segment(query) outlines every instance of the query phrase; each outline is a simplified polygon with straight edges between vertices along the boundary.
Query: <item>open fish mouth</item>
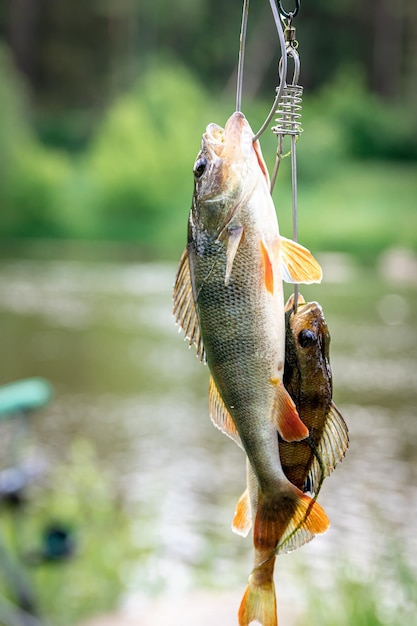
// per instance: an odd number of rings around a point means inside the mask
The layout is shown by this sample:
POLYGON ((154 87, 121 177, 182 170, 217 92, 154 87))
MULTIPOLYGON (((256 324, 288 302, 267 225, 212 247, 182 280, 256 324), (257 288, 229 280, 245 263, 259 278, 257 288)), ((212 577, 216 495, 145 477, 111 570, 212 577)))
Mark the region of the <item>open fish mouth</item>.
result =
POLYGON ((214 153, 217 157, 228 158, 231 162, 237 159, 247 158, 252 150, 253 132, 243 113, 236 111, 229 117, 224 128, 214 123, 210 123, 206 128, 206 131, 203 136, 203 143, 208 150, 214 153))

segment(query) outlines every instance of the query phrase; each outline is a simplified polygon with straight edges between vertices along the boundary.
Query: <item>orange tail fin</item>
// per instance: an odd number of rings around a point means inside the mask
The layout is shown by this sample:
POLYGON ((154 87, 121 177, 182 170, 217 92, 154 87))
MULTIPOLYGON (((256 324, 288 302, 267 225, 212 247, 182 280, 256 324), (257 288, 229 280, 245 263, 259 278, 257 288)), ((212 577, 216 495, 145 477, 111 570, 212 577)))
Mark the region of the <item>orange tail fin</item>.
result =
POLYGON ((249 626, 251 622, 256 621, 263 626, 277 626, 277 615, 275 589, 273 580, 260 585, 255 582, 251 574, 247 587, 241 603, 238 616, 239 620, 239 626, 249 626))

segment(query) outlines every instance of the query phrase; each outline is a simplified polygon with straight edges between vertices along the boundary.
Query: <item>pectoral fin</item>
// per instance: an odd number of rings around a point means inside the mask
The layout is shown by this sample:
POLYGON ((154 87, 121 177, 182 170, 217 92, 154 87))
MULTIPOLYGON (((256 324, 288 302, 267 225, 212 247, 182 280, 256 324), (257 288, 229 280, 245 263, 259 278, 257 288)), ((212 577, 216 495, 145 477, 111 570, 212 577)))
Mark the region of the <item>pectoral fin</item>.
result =
POLYGON ((284 440, 289 442, 294 441, 299 441, 307 437, 309 433, 308 429, 299 417, 295 404, 283 385, 282 381, 276 382, 276 391, 273 416, 276 427, 279 433, 284 440))
POLYGON ((235 425, 231 416, 220 394, 212 377, 210 377, 209 390, 209 410, 211 419, 216 428, 217 428, 234 440, 239 447, 243 447, 235 425))
POLYGON ((201 361, 206 361, 205 352, 202 340, 197 312, 195 307, 193 293, 188 257, 188 252, 185 248, 181 258, 174 286, 173 297, 174 302, 173 311, 176 322, 184 332, 186 337, 189 341, 190 346, 194 344, 198 355, 201 361))
POLYGON ((280 255, 282 279, 286 282, 291 283, 301 283, 308 284, 321 282, 322 276, 322 270, 319 264, 308 249, 293 241, 284 237, 280 237, 280 255))
POLYGON ((229 282, 236 253, 243 234, 243 226, 229 226, 227 230, 227 239, 226 262, 225 285, 226 287, 229 282))
POLYGON ((269 293, 273 294, 274 290, 274 283, 273 264, 265 244, 261 239, 260 243, 262 264, 263 264, 264 276, 264 283, 266 288, 269 293))

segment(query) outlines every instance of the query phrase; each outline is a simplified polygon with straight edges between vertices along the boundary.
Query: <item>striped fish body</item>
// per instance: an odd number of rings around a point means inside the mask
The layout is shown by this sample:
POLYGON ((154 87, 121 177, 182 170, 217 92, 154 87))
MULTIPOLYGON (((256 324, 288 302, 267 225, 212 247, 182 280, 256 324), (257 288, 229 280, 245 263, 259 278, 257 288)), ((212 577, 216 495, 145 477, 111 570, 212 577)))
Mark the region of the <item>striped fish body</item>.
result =
POLYGON ((281 439, 279 445, 284 472, 291 482, 304 491, 308 491, 317 496, 324 480, 333 470, 338 462, 342 460, 348 446, 348 431, 343 418, 332 400, 333 389, 329 353, 330 335, 322 308, 316 301, 306 303, 301 295, 296 312, 293 308, 293 302, 291 298, 286 306, 286 356, 284 376, 284 384, 295 403, 300 416, 309 430, 309 437, 295 444, 286 442, 281 439))
POLYGON ((284 357, 284 312, 282 288, 278 259, 279 233, 274 207, 263 177, 259 171, 260 179, 250 198, 240 205, 224 229, 196 233, 193 227, 199 207, 191 214, 189 231, 188 254, 198 319, 207 361, 215 387, 234 423, 261 485, 266 489, 268 485, 276 487, 282 476, 278 452, 274 443, 276 428, 273 417, 277 386, 282 382, 284 357), (237 233, 241 234, 239 245, 234 257, 232 268, 227 280, 228 249, 237 233))
POLYGON ((239 626, 246 626, 255 619, 267 626, 276 626, 276 610, 273 577, 275 551, 289 524, 305 527, 312 534, 325 531, 330 523, 323 509, 289 481, 284 474, 280 460, 277 430, 284 441, 299 441, 308 435, 308 430, 300 419, 293 401, 283 385, 285 341, 285 322, 282 279, 292 282, 320 282, 321 269, 308 250, 280 236, 274 205, 269 190, 269 179, 258 141, 253 143, 253 132, 242 113, 236 112, 229 119, 224 129, 214 124, 207 127, 194 167, 194 192, 188 227, 188 243, 181 259, 174 289, 174 314, 190 343, 195 345, 200 358, 206 361, 210 370, 210 415, 216 426, 235 440, 246 452, 257 489, 257 505, 253 537, 255 553, 255 566, 239 610, 239 626))

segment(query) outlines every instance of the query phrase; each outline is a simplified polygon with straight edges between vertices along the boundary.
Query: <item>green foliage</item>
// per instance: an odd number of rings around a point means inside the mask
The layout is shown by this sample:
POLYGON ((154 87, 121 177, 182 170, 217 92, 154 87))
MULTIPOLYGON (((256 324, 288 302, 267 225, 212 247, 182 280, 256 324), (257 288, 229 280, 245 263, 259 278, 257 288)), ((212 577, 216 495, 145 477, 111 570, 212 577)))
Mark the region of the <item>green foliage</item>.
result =
POLYGON ((388 103, 366 89, 363 75, 360 70, 347 69, 340 71, 335 81, 325 86, 320 95, 320 102, 326 105, 329 117, 343 132, 343 138, 347 151, 351 157, 382 159, 398 161, 415 161, 417 157, 417 118, 412 108, 400 103, 388 103))
MULTIPOLYGON (((32 132, 24 105, 25 93, 4 51, 0 52, 0 84, 4 97, 0 99, 0 132, 3 138, 0 148, 0 237, 41 237, 114 240, 135 242, 139 254, 149 257, 177 258, 186 238, 186 222, 192 194, 191 168, 206 124, 213 121, 224 124, 234 105, 208 93, 184 67, 164 59, 151 63, 133 88, 116 100, 96 126, 96 132, 87 148, 80 154, 58 152, 41 144, 32 132)), ((354 253, 367 260, 391 245, 403 245, 417 249, 413 209, 417 183, 413 170, 417 154, 417 134, 412 114, 387 105, 368 94, 358 73, 345 72, 315 96, 305 95, 303 111, 304 130, 297 145, 300 217, 300 240, 317 250, 341 250, 354 253)), ((282 162, 275 194, 282 233, 291 236, 290 158, 282 162)), ((259 128, 270 104, 257 101, 243 108, 253 128, 259 128)), ((275 157, 276 139, 269 131, 261 137, 263 151, 270 169, 275 157)))
POLYGON ((0 48, 0 134, 1 138, 0 147, 0 232, 3 237, 36 236, 59 236, 65 234, 60 222, 60 205, 63 189, 70 175, 70 164, 65 155, 46 149, 38 143, 31 129, 24 104, 26 97, 25 90, 12 66, 10 58, 5 49, 0 48))
POLYGON ((56 522, 63 523, 72 531, 76 545, 75 554, 64 562, 52 562, 33 566, 31 574, 40 610, 49 623, 59 626, 68 626, 95 614, 114 609, 124 588, 124 580, 132 566, 140 557, 131 540, 131 520, 118 496, 110 477, 99 463, 89 442, 80 440, 73 443, 68 460, 57 465, 49 479, 49 486, 32 490, 24 513, 24 523, 19 528, 19 545, 29 552, 38 546, 43 527, 48 524, 56 522))
POLYGON ((205 94, 185 69, 171 64, 161 64, 150 70, 131 92, 119 99, 108 113, 86 157, 85 166, 90 173, 95 195, 93 202, 95 212, 101 216, 100 236, 135 240, 145 245, 151 239, 153 243, 162 247, 169 246, 181 229, 185 234, 185 221, 191 196, 192 182, 189 173, 192 167, 194 156, 200 141, 202 125, 209 120, 205 94), (182 214, 183 218, 178 229, 178 217, 182 214))
POLYGON ((301 622, 300 626, 333 626, 404 626, 416 626, 417 622, 416 609, 417 604, 416 583, 416 576, 399 549, 394 549, 382 556, 375 570, 375 578, 360 573, 347 562, 340 562, 335 568, 332 591, 320 589, 313 583, 308 585, 309 590, 308 611, 308 622, 301 622))

